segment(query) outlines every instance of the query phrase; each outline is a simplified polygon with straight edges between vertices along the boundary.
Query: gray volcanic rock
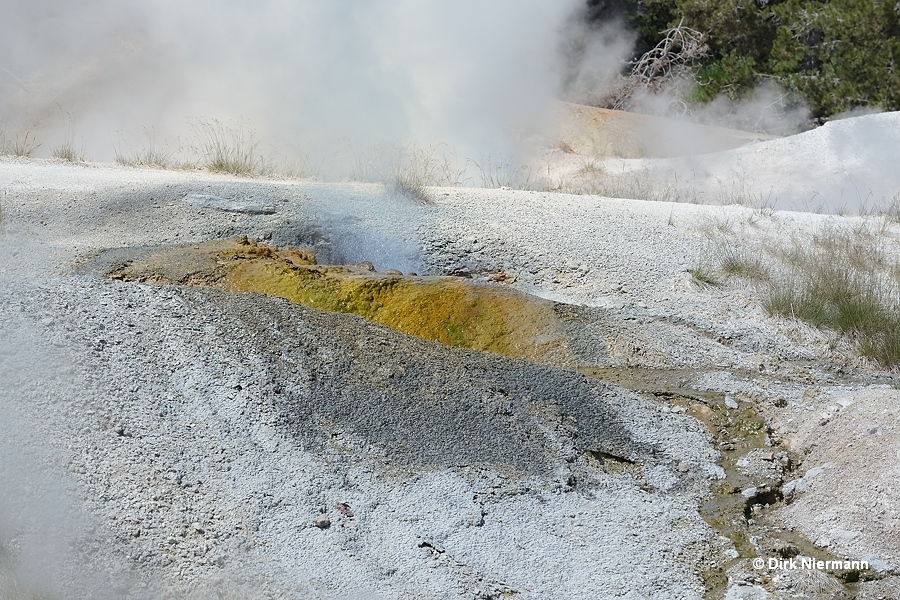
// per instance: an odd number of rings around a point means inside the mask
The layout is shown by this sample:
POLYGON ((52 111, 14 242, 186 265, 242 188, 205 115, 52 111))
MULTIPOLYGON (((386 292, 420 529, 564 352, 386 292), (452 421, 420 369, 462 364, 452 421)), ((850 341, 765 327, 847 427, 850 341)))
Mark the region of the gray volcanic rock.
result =
MULTIPOLYGON (((219 593, 236 597, 436 597, 447 598, 490 597, 505 590, 533 598, 593 597, 638 589, 645 596, 698 596, 703 588, 693 572, 715 548, 714 536, 693 508, 717 469, 704 427, 625 390, 566 371, 443 346, 410 337, 352 316, 323 313, 264 296, 70 277, 3 289, 0 299, 3 339, 20 341, 2 354, 0 389, 21 438, 39 440, 50 456, 36 468, 43 480, 68 480, 64 510, 83 505, 87 524, 69 532, 73 553, 61 556, 37 588, 64 596, 179 597, 219 593), (321 514, 331 520, 328 529, 313 524, 321 514), (675 470, 677 464, 692 464, 689 474, 675 470), (20 368, 31 360, 42 363, 39 369, 20 368)), ((26 547, 39 533, 21 513, 6 511, 12 543, 26 547)), ((12 485, 25 487, 32 476, 12 469, 6 454, 2 463, 12 485)))

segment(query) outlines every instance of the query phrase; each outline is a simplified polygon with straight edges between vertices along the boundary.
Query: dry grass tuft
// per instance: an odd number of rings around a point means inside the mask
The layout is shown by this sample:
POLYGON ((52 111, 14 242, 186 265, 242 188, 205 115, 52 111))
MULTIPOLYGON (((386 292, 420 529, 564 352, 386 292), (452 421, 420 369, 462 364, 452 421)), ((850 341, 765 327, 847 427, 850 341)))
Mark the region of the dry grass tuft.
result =
POLYGON ((172 152, 166 144, 161 144, 157 142, 155 129, 144 127, 142 132, 147 143, 138 151, 133 153, 131 164, 145 166, 164 168, 168 168, 172 163, 172 152))
POLYGON ((196 138, 196 151, 202 158, 201 165, 211 171, 228 173, 236 175, 249 175, 266 173, 265 161, 259 152, 260 141, 255 132, 248 124, 241 120, 229 125, 216 120, 207 120, 197 119, 190 123, 196 138))
POLYGON ((483 188, 534 189, 533 173, 529 167, 520 164, 508 157, 502 155, 496 156, 488 154, 482 156, 478 159, 471 159, 467 160, 467 166, 471 167, 479 178, 483 188))
POLYGON ((424 203, 430 203, 427 186, 443 186, 456 187, 465 183, 465 170, 459 168, 455 153, 444 143, 438 145, 423 147, 413 144, 402 146, 398 149, 396 166, 388 182, 396 191, 424 203))
POLYGON ((69 113, 63 112, 64 138, 63 142, 58 146, 51 148, 51 157, 70 162, 84 162, 84 154, 83 149, 77 149, 75 145, 75 118, 73 113, 69 113))
POLYGON ((67 142, 62 145, 55 147, 51 149, 51 154, 53 158, 70 162, 83 162, 84 158, 83 152, 76 150, 73 143, 67 142))
POLYGON ((0 154, 5 154, 20 157, 29 157, 33 156, 40 146, 36 141, 34 134, 27 130, 24 134, 18 134, 12 139, 6 137, 4 133, 0 132, 0 154))

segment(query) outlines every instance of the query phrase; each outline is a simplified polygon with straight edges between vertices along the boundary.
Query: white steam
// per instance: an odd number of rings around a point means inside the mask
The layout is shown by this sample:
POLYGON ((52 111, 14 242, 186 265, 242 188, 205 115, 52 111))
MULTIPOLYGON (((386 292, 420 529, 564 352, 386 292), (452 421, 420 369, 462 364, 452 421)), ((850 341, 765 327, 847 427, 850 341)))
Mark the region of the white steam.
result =
MULTIPOLYGON (((48 411, 48 405, 55 400, 64 384, 69 383, 69 366, 63 353, 40 341, 40 331, 33 325, 19 321, 13 310, 0 311, 0 425, 0 578, 0 598, 15 600, 29 598, 95 597, 99 600, 117 597, 90 557, 92 522, 78 507, 73 479, 65 471, 65 457, 61 454, 51 425, 56 407, 48 411)), ((128 574, 120 570, 115 577, 124 583, 128 574)), ((0 287, 4 302, 9 302, 9 291, 0 287)))
MULTIPOLYGON (((45 157, 66 144, 89 160, 108 161, 117 156, 150 164, 211 163, 203 144, 211 139, 269 160, 266 170, 339 179, 387 181, 420 147, 435 172, 422 183, 469 183, 486 186, 519 185, 535 178, 531 165, 562 137, 553 116, 558 96, 577 101, 601 98, 614 91, 633 48, 634 34, 620 21, 587 25, 584 0, 461 0, 454 2, 411 0, 229 0, 86 0, 76 3, 59 0, 0 0, 0 150, 31 151, 45 157)), ((786 110, 783 91, 766 84, 740 103, 721 98, 693 111, 686 120, 783 135, 800 130, 807 120, 803 108, 786 110)), ((719 149, 718 133, 673 123, 631 133, 649 156, 674 156, 719 149)), ((631 110, 669 117, 686 90, 674 85, 631 97, 631 110)))
POLYGON ((690 93, 690 88, 698 83, 691 81, 678 81, 655 92, 640 89, 630 100, 628 109, 655 116, 676 117, 686 121, 772 135, 791 135, 811 128, 809 110, 805 104, 793 102, 786 91, 777 82, 766 80, 739 99, 733 99, 722 94, 706 104, 686 106, 683 98, 690 93))
POLYGON ((576 0, 460 0, 456 2, 317 0, 237 0, 225 3, 208 0, 87 0, 77 3, 60 0, 3 0, 0 31, 0 117, 8 138, 31 132, 43 146, 38 153, 46 155, 51 147, 72 140, 92 160, 110 160, 117 145, 136 143, 143 129, 151 129, 158 143, 174 145, 190 136, 189 119, 246 120, 261 138, 323 159, 346 149, 411 139, 428 144, 445 142, 465 153, 513 153, 522 128, 542 121, 558 87, 561 70, 558 49, 560 32, 581 3, 576 0))

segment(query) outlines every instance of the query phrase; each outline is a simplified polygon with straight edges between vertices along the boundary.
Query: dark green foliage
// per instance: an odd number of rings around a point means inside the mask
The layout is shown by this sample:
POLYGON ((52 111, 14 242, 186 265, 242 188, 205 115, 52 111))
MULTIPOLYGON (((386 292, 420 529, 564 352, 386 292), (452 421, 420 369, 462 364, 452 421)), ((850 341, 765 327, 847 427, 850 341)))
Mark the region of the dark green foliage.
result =
POLYGON ((710 60, 698 68, 696 75, 698 84, 693 91, 691 100, 701 103, 711 101, 721 94, 734 98, 740 97, 744 91, 751 89, 759 82, 758 67, 757 61, 749 56, 743 56, 733 52, 727 52, 718 60, 710 60))
POLYGON ((636 57, 652 47, 661 39, 661 31, 680 24, 705 33, 710 52, 697 66, 695 73, 698 84, 690 99, 697 102, 709 101, 721 94, 738 99, 763 80, 773 80, 781 84, 798 99, 807 102, 815 117, 827 117, 858 107, 879 107, 885 110, 900 110, 900 2, 896 0, 615 0, 588 0, 590 17, 608 20, 613 13, 628 20, 639 34, 636 57))
POLYGON ((826 116, 857 107, 878 106, 887 110, 900 110, 900 4, 895 0, 833 0, 821 2, 788 0, 773 9, 780 23, 770 57, 770 71, 807 99, 816 116, 826 116))
POLYGON ((717 286, 721 283, 715 271, 709 266, 705 264, 701 264, 690 270, 689 271, 693 278, 698 283, 713 286, 717 286))
POLYGON ((721 270, 727 274, 753 280, 764 281, 769 279, 769 273, 759 256, 744 252, 732 247, 727 246, 722 249, 721 266, 721 270))

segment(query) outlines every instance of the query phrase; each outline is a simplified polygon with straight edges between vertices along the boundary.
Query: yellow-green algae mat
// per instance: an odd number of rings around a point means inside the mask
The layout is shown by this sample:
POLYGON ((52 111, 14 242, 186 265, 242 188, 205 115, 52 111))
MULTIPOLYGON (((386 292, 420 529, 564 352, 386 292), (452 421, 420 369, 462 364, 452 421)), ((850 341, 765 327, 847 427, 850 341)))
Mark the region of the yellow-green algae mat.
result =
POLYGON ((232 292, 256 292, 284 298, 316 309, 355 314, 410 335, 451 345, 552 364, 571 365, 574 359, 552 302, 520 292, 501 284, 475 281, 459 277, 415 276, 373 272, 362 265, 318 265, 312 251, 305 248, 278 248, 243 238, 145 249, 134 254, 106 275, 113 279, 171 284, 214 286, 232 292))

